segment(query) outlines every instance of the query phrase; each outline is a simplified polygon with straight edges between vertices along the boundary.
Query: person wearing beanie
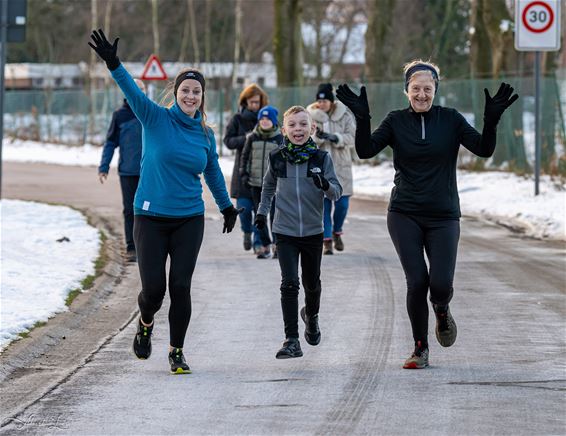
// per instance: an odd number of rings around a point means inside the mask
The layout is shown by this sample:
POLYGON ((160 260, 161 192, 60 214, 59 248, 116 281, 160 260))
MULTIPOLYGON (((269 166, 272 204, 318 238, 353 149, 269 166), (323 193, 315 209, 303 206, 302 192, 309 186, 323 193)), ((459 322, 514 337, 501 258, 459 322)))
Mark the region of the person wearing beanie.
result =
POLYGON ((421 369, 429 366, 428 328, 429 308, 427 299, 428 295, 436 318, 435 335, 441 346, 450 347, 456 341, 457 327, 449 308, 454 293, 453 284, 460 231, 460 210, 456 176, 457 161, 461 145, 479 157, 490 158, 495 151, 497 125, 504 111, 518 98, 509 84, 503 83, 493 98, 485 88, 485 105, 482 134, 473 128, 457 110, 432 104, 439 86, 439 68, 430 62, 415 59, 404 66, 404 88, 409 104, 407 108, 390 112, 376 129, 371 132, 369 103, 364 85, 358 97, 347 85, 339 85, 336 96, 354 113, 356 120, 355 149, 361 159, 372 158, 388 146, 392 148, 395 171, 394 184, 388 209, 387 226, 405 274, 407 293, 406 301, 414 342, 414 351, 405 361, 403 369, 421 369))
POLYGON ((117 56, 118 38, 111 44, 101 29, 92 32, 90 46, 106 63, 112 77, 123 92, 133 112, 143 126, 140 179, 134 200, 134 238, 142 289, 137 298, 140 311, 133 346, 134 354, 140 359, 148 359, 152 351, 151 339, 155 315, 161 308, 167 288, 166 275, 166 258, 170 257, 169 278, 170 307, 169 312, 169 362, 171 374, 183 374, 192 372, 183 355, 184 342, 191 316, 191 280, 203 238, 205 205, 202 196, 201 173, 204 178, 224 218, 223 232, 229 233, 235 225, 239 211, 232 205, 218 161, 214 132, 206 125, 205 102, 205 78, 199 71, 192 69, 179 72, 172 86, 173 102, 170 107, 162 107, 151 100, 136 84, 117 56))
POLYGON ((324 244, 323 254, 330 255, 334 253, 333 248, 339 251, 344 251, 343 232, 343 227, 349 208, 349 200, 353 193, 352 152, 355 140, 355 122, 353 114, 341 101, 335 101, 331 83, 323 83, 318 86, 316 97, 316 101, 306 107, 316 125, 316 134, 312 137, 320 149, 329 152, 333 160, 338 178, 343 188, 342 196, 334 202, 327 198, 324 199, 324 244))
POLYGON ((240 216, 240 224, 243 235, 243 244, 244 250, 248 251, 253 247, 255 255, 259 253, 262 249, 259 232, 253 225, 253 202, 250 189, 240 181, 239 171, 241 155, 246 139, 246 135, 253 130, 257 122, 257 116, 259 109, 268 104, 268 97, 264 90, 257 84, 253 83, 244 88, 239 96, 239 110, 231 119, 227 125, 223 141, 227 148, 235 151, 234 165, 232 174, 230 191, 231 197, 236 199, 238 208, 244 208, 244 212, 240 216))
POLYGON ((297 358, 303 355, 299 341, 298 324, 299 305, 298 300, 300 287, 298 266, 300 261, 302 283, 305 295, 305 306, 299 311, 305 326, 304 337, 308 344, 315 346, 321 342, 321 333, 318 325, 321 294, 320 270, 322 255, 323 227, 323 201, 324 197, 336 200, 342 195, 342 188, 336 176, 330 154, 317 148, 311 136, 314 132, 314 125, 307 110, 301 106, 293 106, 286 111, 283 117, 283 143, 269 154, 268 166, 263 179, 263 188, 261 194, 261 201, 255 221, 256 226, 261 229, 267 226, 267 216, 273 196, 277 198, 275 216, 272 229, 277 236, 277 247, 281 276, 280 294, 284 325, 285 341, 276 354, 277 359, 297 358))
MULTIPOLYGON (((251 191, 255 215, 258 209, 261 197, 263 178, 268 165, 268 158, 271 151, 279 147, 283 140, 283 137, 279 128, 277 119, 278 111, 274 106, 265 106, 259 110, 257 117, 259 121, 253 131, 247 135, 240 162, 239 174, 243 184, 247 185, 251 191)), ((259 230, 262 248, 257 255, 257 259, 265 259, 270 257, 272 240, 271 239, 269 230, 266 225, 263 229, 259 230)), ((275 198, 272 202, 270 217, 271 223, 273 223, 275 198)), ((277 252, 274 248, 273 257, 277 259, 277 252)), ((272 243, 276 243, 276 239, 274 235, 272 243)))

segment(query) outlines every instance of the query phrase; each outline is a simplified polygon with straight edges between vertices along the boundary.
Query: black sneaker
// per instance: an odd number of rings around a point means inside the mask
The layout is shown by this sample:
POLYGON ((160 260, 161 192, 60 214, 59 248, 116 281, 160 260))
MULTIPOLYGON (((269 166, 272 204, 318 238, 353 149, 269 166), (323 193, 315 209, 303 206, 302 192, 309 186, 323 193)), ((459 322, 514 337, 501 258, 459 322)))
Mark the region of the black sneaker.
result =
POLYGON ((250 233, 244 233, 243 244, 243 246, 245 251, 249 251, 252 247, 252 240, 251 238, 252 234, 250 233))
POLYGON ((190 374, 191 372, 189 365, 187 364, 181 348, 174 348, 169 354, 168 358, 171 368, 171 374, 190 374))
POLYGON ((308 317, 306 315, 306 310, 304 306, 300 311, 301 317, 305 324, 305 330, 304 335, 305 339, 309 345, 315 346, 319 344, 321 339, 321 335, 318 323, 318 314, 308 317))
POLYGON ((301 349, 299 339, 297 338, 287 338, 283 344, 283 347, 277 352, 276 357, 278 359, 284 359, 302 357, 303 353, 301 349))
POLYGON ((136 356, 140 359, 147 359, 150 357, 152 349, 151 341, 151 337, 153 328, 153 323, 150 327, 144 326, 139 318, 137 331, 134 339, 133 346, 133 350, 136 356))
POLYGON ((449 307, 446 307, 446 310, 438 310, 437 306, 433 304, 433 308, 435 313, 436 319, 436 327, 435 329, 436 337, 440 345, 444 347, 449 347, 454 344, 457 336, 457 327, 455 322, 450 312, 449 307))
POLYGON ((135 249, 131 249, 126 252, 126 260, 129 262, 137 262, 137 255, 135 249))

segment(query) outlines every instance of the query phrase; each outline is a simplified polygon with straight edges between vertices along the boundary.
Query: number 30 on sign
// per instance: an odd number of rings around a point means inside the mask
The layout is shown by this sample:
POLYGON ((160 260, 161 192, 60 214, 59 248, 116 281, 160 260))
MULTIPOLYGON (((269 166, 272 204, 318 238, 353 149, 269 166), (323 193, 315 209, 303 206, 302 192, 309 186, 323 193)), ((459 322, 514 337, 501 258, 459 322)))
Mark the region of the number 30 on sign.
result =
POLYGON ((559 50, 560 46, 560 0, 517 0, 515 3, 515 48, 520 51, 552 51, 559 50))

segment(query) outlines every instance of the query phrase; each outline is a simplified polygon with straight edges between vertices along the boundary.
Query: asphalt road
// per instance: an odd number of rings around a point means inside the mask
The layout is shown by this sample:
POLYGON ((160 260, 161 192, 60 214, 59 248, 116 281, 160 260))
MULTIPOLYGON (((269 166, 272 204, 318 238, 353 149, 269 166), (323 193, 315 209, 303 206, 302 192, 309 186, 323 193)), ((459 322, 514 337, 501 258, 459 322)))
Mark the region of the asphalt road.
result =
POLYGON ((91 295, 82 294, 67 316, 57 316, 28 340, 18 341, 0 356, 2 389, 1 434, 254 434, 310 434, 333 435, 374 434, 566 434, 566 358, 566 253, 564 243, 525 239, 500 227, 464 217, 451 311, 458 324, 458 340, 453 347, 443 348, 435 342, 432 317, 430 321, 430 369, 406 371, 401 366, 413 347, 406 311, 404 277, 386 228, 383 202, 353 200, 345 231, 345 252, 323 258, 322 272, 323 294, 320 318, 322 341, 316 348, 301 341, 305 357, 281 361, 273 358, 284 337, 278 291, 280 278, 277 260, 258 260, 242 249, 240 231, 223 236, 218 211, 209 203, 204 242, 193 280, 193 315, 184 350, 194 374, 170 376, 167 361, 167 301, 156 317, 152 357, 146 361, 136 360, 131 351, 139 279, 135 266, 120 263, 121 225, 119 187, 114 173, 106 186, 99 186, 95 169, 4 163, 4 196, 69 204, 79 208, 109 233, 112 273, 100 278, 91 295), (68 339, 56 340, 65 330, 68 339))

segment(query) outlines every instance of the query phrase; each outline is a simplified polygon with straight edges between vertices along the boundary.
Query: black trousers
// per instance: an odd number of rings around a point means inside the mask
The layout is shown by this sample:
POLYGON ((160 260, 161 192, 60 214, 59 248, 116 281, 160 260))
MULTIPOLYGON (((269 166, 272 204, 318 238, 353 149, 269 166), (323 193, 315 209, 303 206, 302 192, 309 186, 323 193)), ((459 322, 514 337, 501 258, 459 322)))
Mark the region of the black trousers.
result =
POLYGON ((405 273, 407 286, 407 308, 415 341, 427 342, 429 308, 428 310, 427 296, 430 288, 430 299, 433 304, 444 306, 450 302, 453 294, 453 283, 460 230, 460 224, 458 219, 442 219, 409 215, 396 212, 389 212, 387 218, 388 229, 405 273), (425 252, 430 266, 428 268, 424 256, 425 252))
POLYGON ((134 209, 133 205, 134 201, 134 197, 138 186, 139 176, 120 176, 120 183, 122 195, 125 237, 126 247, 127 251, 134 250, 135 246, 133 234, 134 218, 134 209))
POLYGON ((166 292, 166 259, 170 256, 169 285, 169 292, 171 303, 169 311, 170 343, 172 347, 182 348, 191 316, 191 282, 198 255, 202 242, 204 230, 204 215, 185 218, 170 218, 135 215, 134 235, 138 259, 138 265, 141 279, 142 289, 138 297, 138 302, 142 318, 145 323, 150 323, 156 313, 161 307, 166 292))
POLYGON ((322 255, 323 233, 306 237, 295 237, 276 233, 278 256, 282 278, 280 290, 285 334, 286 338, 298 338, 298 298, 300 285, 298 271, 299 257, 301 266, 301 276, 305 294, 306 316, 311 316, 319 313, 321 291, 320 270, 322 255))

